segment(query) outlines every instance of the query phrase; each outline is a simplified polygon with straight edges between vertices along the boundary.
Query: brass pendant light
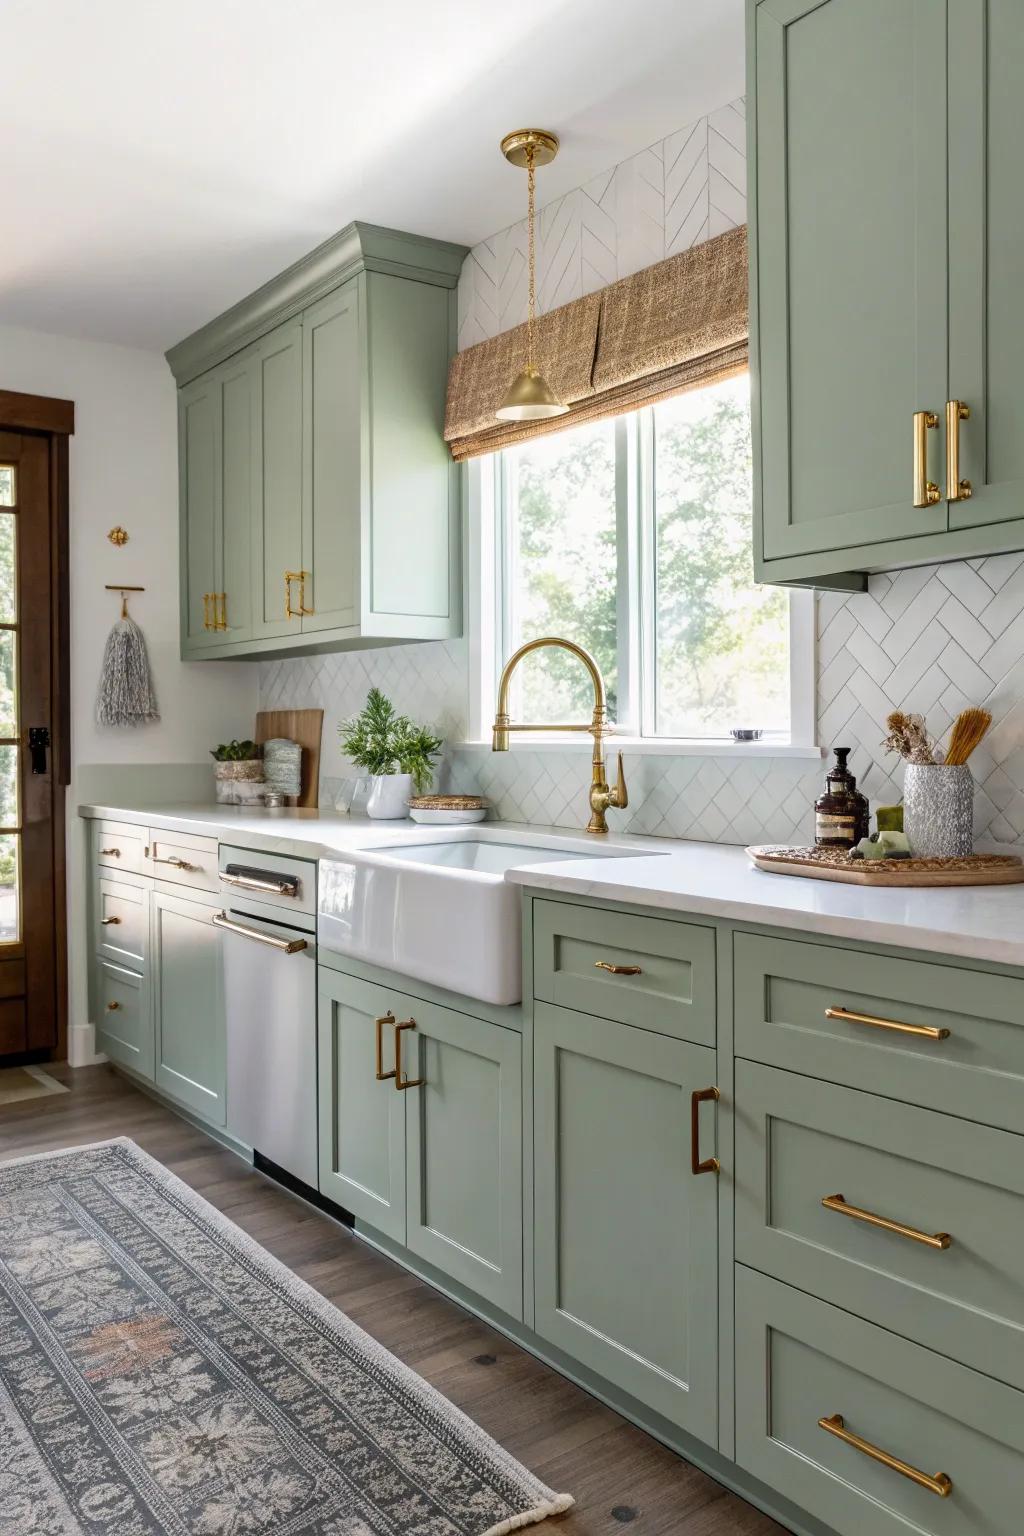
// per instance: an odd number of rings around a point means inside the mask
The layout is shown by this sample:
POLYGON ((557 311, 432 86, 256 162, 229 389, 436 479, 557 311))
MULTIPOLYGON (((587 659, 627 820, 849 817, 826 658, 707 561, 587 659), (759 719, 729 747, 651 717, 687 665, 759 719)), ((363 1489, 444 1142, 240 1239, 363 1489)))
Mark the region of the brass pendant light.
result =
POLYGON ((559 142, 555 135, 544 130, 526 129, 507 134, 501 143, 501 151, 512 165, 528 170, 528 307, 526 368, 513 382, 495 416, 500 421, 519 422, 541 420, 564 415, 569 408, 558 400, 536 368, 534 358, 534 338, 536 295, 535 272, 535 171, 538 166, 550 163, 558 152, 559 142))

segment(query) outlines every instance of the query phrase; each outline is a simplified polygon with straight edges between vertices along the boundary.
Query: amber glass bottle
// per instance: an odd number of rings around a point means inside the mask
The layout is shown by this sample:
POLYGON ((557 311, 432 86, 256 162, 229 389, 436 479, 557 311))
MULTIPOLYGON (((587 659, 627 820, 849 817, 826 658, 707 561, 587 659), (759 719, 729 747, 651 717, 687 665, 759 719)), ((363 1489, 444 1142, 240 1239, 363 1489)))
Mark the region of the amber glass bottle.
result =
POLYGON ((852 848, 869 833, 869 806, 867 798, 857 789, 855 778, 846 766, 850 748, 838 747, 834 749, 836 761, 827 774, 825 793, 815 802, 815 841, 818 846, 844 848, 852 848))

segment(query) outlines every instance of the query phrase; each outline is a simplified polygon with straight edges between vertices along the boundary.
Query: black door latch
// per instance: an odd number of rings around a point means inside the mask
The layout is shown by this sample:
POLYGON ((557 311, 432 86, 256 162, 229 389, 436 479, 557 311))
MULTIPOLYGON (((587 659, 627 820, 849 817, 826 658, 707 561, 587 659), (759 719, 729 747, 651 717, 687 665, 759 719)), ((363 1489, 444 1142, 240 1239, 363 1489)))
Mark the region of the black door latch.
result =
POLYGON ((28 741, 32 775, 44 775, 47 770, 47 752, 50 746, 50 730, 46 727, 31 727, 28 732, 28 741))

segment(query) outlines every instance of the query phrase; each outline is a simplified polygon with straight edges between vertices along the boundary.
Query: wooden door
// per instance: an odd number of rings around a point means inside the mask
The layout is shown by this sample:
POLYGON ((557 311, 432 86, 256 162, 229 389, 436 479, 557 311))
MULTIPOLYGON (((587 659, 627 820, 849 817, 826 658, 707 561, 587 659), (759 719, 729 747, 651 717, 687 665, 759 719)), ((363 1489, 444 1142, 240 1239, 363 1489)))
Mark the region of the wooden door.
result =
MULTIPOLYGON (((534 1020, 535 1229, 535 1292, 537 1333, 707 1444, 717 1443, 717 1276, 718 1270, 717 1175, 691 1172, 690 1133, 691 1093, 714 1085, 716 1056, 712 1049, 538 1002, 534 1020)), ((701 1119, 703 1157, 713 1155, 715 1133, 713 1105, 701 1119)))
POLYGON ((50 445, 46 437, 0 432, 0 1055, 46 1050, 57 1045, 57 932, 59 924, 55 873, 53 733, 51 467, 50 445))
MULTIPOLYGON (((1024 396, 1019 375, 1024 336, 1024 311, 1020 299, 1021 272, 1024 267, 1024 183, 1019 162, 1024 120, 1020 83, 1024 67, 1024 21, 1019 0, 962 0, 949 6, 949 59, 957 65, 949 96, 950 218, 949 226, 950 310, 949 398, 965 402, 971 415, 960 424, 961 477, 971 480, 972 496, 949 502, 950 527, 961 528, 1014 520, 1024 524, 1024 396)), ((1023 541, 1017 533, 1011 547, 1020 548, 1023 541)))
MULTIPOLYGON (((898 538, 926 539, 946 530, 946 505, 913 506, 913 413, 927 409, 941 416, 946 398, 947 331, 946 0, 764 0, 753 13, 756 151, 751 187, 755 243, 751 268, 759 449, 762 534, 757 559, 846 550, 898 538)), ((941 431, 930 431, 929 474, 940 485, 941 431)))
POLYGON ((152 894, 152 979, 155 1044, 154 1084, 212 1123, 223 1126, 226 1118, 225 1072, 225 1022, 220 931, 211 922, 219 907, 181 898, 158 891, 152 894))
POLYGON ((415 1023, 400 1034, 403 1077, 419 1083, 403 1092, 406 1110, 407 1194, 406 1247, 515 1318, 523 1316, 522 1044, 519 1033, 459 1012, 407 997, 399 1022, 415 1023))
POLYGON ((220 413, 220 391, 216 372, 193 381, 179 393, 179 483, 181 550, 181 628, 183 648, 186 652, 206 649, 218 643, 215 606, 220 579, 223 508, 220 475, 222 428, 220 413))
POLYGON ((395 1045, 394 1023, 401 1017, 402 994, 320 967, 318 1014, 319 1126, 319 1191, 371 1227, 404 1244, 406 1235, 405 1094, 396 1091, 393 1075, 381 1081, 377 1077, 378 1019, 383 1021, 379 1027, 382 1058, 388 1071, 393 1070, 395 1045))
POLYGON ((287 575, 303 571, 302 520, 302 322, 297 320, 284 323, 257 344, 257 452, 256 509, 252 546, 254 603, 252 637, 268 638, 301 632, 301 583, 297 578, 290 583, 290 602, 287 575))
POLYGON ((307 607, 313 610, 302 618, 302 630, 342 629, 359 623, 362 484, 361 413, 365 405, 361 398, 360 302, 361 280, 353 279, 303 314, 303 432, 304 436, 303 539, 304 558, 310 572, 306 587, 307 607))

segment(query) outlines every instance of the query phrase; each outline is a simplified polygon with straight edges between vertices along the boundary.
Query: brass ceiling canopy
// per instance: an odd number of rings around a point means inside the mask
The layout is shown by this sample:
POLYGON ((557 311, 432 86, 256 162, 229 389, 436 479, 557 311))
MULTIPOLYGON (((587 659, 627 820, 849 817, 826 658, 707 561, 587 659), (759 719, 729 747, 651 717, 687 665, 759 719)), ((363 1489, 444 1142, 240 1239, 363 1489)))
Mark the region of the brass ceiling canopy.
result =
POLYGON ((535 171, 538 166, 549 164, 557 154, 559 143, 557 136, 545 130, 523 129, 507 134, 501 142, 502 153, 511 164, 528 171, 528 264, 529 270, 526 368, 513 382, 495 416, 500 421, 532 421, 556 417, 566 413, 569 408, 558 400, 536 368, 534 360, 534 339, 536 296, 535 267, 535 171))

